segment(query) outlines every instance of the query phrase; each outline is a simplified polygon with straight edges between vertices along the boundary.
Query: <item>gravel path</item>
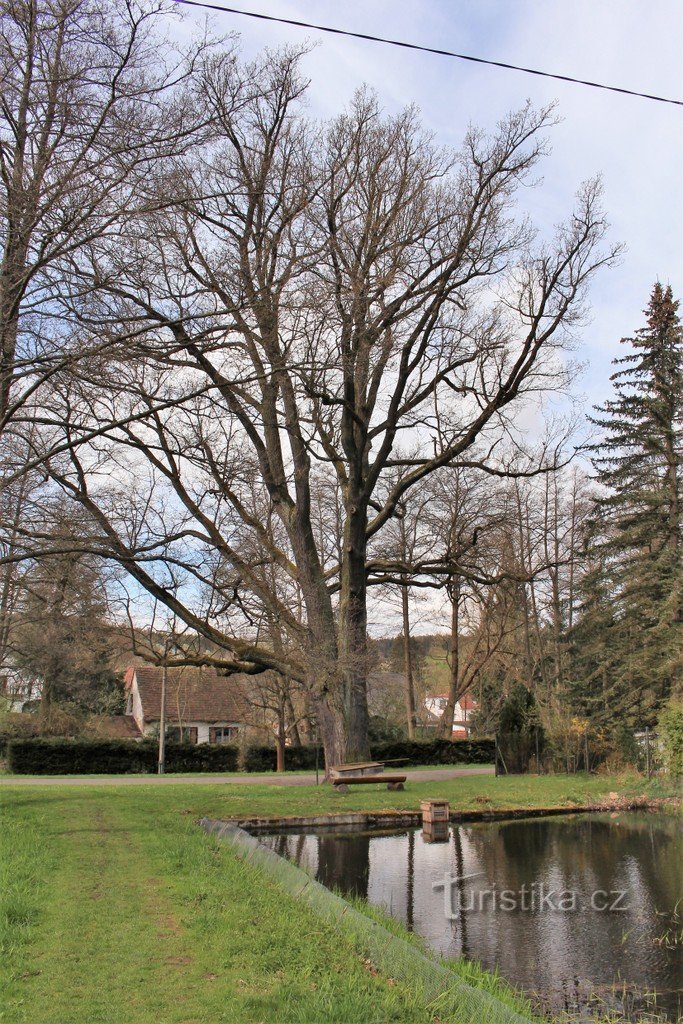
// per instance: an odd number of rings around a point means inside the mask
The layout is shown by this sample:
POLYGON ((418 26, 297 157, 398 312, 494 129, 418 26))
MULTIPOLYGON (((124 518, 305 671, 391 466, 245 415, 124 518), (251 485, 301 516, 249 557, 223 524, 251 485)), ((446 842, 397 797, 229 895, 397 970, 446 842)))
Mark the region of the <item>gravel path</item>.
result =
MULTIPOLYGON (((119 786, 160 785, 213 785, 217 784, 238 785, 258 783, 271 785, 304 786, 316 784, 314 773, 298 774, 291 773, 281 774, 245 774, 236 775, 178 775, 166 776, 140 775, 94 776, 90 775, 78 776, 0 776, 0 785, 24 786, 29 785, 119 786)), ((415 781, 436 781, 473 775, 491 775, 495 773, 492 766, 475 766, 460 768, 438 768, 414 771, 407 770, 408 779, 415 781)))

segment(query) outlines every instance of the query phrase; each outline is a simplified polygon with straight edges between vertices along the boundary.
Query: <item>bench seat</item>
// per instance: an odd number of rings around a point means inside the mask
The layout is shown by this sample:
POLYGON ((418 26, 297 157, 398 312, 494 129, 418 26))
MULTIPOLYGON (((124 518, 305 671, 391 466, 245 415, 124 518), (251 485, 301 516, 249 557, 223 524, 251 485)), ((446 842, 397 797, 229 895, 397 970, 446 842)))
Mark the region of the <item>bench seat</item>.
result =
POLYGON ((336 791, 341 792, 348 792, 348 785, 365 784, 386 784, 388 790, 403 790, 407 775, 390 775, 382 773, 378 775, 348 776, 343 777, 332 780, 332 784, 336 791))

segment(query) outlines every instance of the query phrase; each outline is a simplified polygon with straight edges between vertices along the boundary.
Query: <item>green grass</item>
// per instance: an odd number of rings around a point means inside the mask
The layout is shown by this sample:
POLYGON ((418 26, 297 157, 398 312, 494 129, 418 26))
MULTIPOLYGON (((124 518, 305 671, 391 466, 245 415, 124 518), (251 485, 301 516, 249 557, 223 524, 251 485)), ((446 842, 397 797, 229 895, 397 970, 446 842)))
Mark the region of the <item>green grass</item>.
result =
MULTIPOLYGON (((246 772, 241 771, 229 772, 212 771, 202 772, 166 772, 165 777, 174 779, 211 778, 251 780, 265 779, 277 774, 315 776, 315 769, 289 769, 284 773, 279 773, 269 770, 246 772)), ((471 763, 442 763, 430 765, 389 765, 389 770, 416 772, 454 769, 475 771, 484 768, 493 768, 493 762, 472 764, 471 763)), ((133 778, 146 778, 151 780, 155 778, 155 773, 141 772, 119 775, 96 773, 85 777, 83 773, 67 774, 48 777, 63 780, 82 779, 86 777, 90 779, 133 778)), ((10 772, 5 768, 0 767, 0 776, 15 778, 22 781, 39 783, 45 779, 46 775, 17 774, 10 772)), ((321 779, 324 773, 322 754, 319 772, 321 779)))
MULTIPOLYGON (((403 794, 367 787, 343 797, 325 788, 265 785, 159 786, 3 786, 0 790, 2 821, 0 838, 0 1021, 5 1024, 209 1024, 221 1022, 356 1022, 366 1024, 394 1021, 422 1023, 452 1019, 427 1006, 418 989, 381 977, 357 954, 348 938, 325 923, 195 825, 198 815, 295 814, 324 810, 417 806, 422 796, 447 796, 455 808, 571 806, 616 792, 626 796, 645 791, 662 796, 665 790, 631 775, 618 778, 555 777, 497 779, 483 776, 438 782, 412 782, 403 794)), ((468 964, 456 969, 508 1001, 516 999, 504 985, 468 964)))
MULTIPOLYGON (((2 790, 2 910, 0 915, 1 1021, 17 1024, 201 1024, 208 1022, 373 1022, 398 1021, 425 1024, 438 1019, 413 987, 382 977, 358 955, 344 934, 325 924, 253 867, 238 861, 230 850, 199 830, 184 804, 201 794, 199 789, 34 787, 2 790)), ((515 999, 502 984, 499 989, 507 1001, 515 999)))
MULTIPOLYGON (((663 783, 652 780, 649 784, 639 775, 632 773, 618 776, 561 775, 544 777, 526 776, 497 777, 491 776, 473 776, 434 781, 420 781, 410 778, 403 792, 391 792, 381 785, 354 787, 345 795, 334 792, 330 786, 287 786, 263 783, 248 785, 184 786, 180 784, 170 787, 181 806, 194 815, 221 818, 242 818, 264 816, 292 816, 349 811, 419 809, 421 799, 448 799, 452 810, 509 810, 562 807, 569 809, 606 800, 611 792, 625 798, 647 795, 654 797, 669 795, 672 791, 663 783)), ((138 792, 148 788, 140 786, 138 792)))

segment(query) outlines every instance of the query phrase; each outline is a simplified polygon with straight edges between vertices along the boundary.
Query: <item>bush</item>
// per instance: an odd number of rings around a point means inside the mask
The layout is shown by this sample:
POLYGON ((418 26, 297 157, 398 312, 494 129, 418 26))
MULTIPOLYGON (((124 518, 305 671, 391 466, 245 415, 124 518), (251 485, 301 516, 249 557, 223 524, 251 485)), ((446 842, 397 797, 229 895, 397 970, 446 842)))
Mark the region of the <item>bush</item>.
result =
POLYGON ((658 719, 658 733, 661 738, 663 749, 665 767, 675 779, 683 775, 683 700, 671 700, 658 719))
POLYGON ((418 741, 402 740, 372 745, 372 759, 380 761, 389 761, 397 759, 405 759, 408 765, 461 764, 469 763, 474 764, 493 763, 495 755, 495 743, 493 739, 461 740, 436 739, 431 741, 418 741))
POLYGON ((19 713, 5 712, 0 717, 0 758, 5 758, 9 742, 13 739, 25 738, 37 735, 40 730, 35 716, 19 713))
POLYGON ((238 770, 238 750, 236 746, 219 744, 173 744, 166 743, 166 772, 233 772, 238 770))
MULTIPOLYGON (((149 740, 138 742, 130 740, 37 738, 25 739, 11 738, 7 745, 8 768, 17 774, 93 774, 154 773, 157 768, 157 743, 149 740)), ((401 740, 373 745, 371 757, 376 760, 404 760, 410 765, 481 763, 494 762, 494 740, 434 740, 429 742, 401 740)), ((233 746, 166 743, 166 771, 171 772, 221 772, 237 770, 238 750, 233 746)), ((276 750, 273 746, 253 745, 246 748, 242 765, 244 771, 276 771, 276 750)), ((286 747, 285 761, 286 769, 292 771, 311 771, 315 768, 316 752, 313 746, 286 747)), ((324 759, 320 749, 319 764, 323 769, 324 759)))
MULTIPOLYGON (((275 747, 266 745, 250 745, 245 750, 241 766, 244 771, 248 772, 275 771, 277 760, 275 747)), ((316 751, 315 746, 291 746, 285 748, 285 769, 294 771, 311 770, 315 769, 316 751)), ((319 764, 322 769, 324 762, 322 748, 319 752, 319 764)))
MULTIPOLYGON (((8 769, 18 774, 101 774, 154 773, 157 769, 158 749, 156 743, 145 741, 33 738, 29 739, 10 739, 7 745, 8 769)), ((233 771, 237 770, 237 748, 230 746, 216 745, 166 744, 166 772, 233 771)))
MULTIPOLYGON (((494 740, 485 739, 481 740, 445 740, 419 741, 399 740, 371 743, 371 758, 378 761, 405 760, 407 764, 414 765, 481 763, 493 763, 495 754, 494 740)), ((276 747, 264 745, 253 745, 246 748, 241 768, 248 772, 276 771, 276 747)), ((313 770, 315 766, 315 746, 292 746, 285 749, 285 769, 295 771, 313 770)), ((322 770, 324 760, 321 748, 319 756, 319 763, 322 770)))

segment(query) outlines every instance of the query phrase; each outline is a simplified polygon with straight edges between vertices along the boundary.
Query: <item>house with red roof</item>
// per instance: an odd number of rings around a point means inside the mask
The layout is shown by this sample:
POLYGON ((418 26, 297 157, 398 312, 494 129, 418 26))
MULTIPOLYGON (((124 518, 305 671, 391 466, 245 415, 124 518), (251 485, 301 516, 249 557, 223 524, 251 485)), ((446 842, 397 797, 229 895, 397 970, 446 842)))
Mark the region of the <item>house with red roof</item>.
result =
MULTIPOLYGON (((472 731, 472 721, 474 714, 478 707, 478 702, 467 692, 461 696, 455 704, 452 737, 454 739, 467 739, 472 731)), ((443 715, 448 701, 448 694, 439 694, 425 698, 424 705, 429 717, 429 724, 436 726, 443 715)))
MULTIPOLYGON (((248 716, 248 703, 242 691, 240 677, 235 675, 228 677, 219 675, 214 668, 203 667, 176 667, 167 669, 165 711, 168 738, 194 743, 228 743, 236 740, 240 731, 246 728, 248 716)), ((158 734, 161 712, 163 670, 160 666, 130 666, 125 675, 126 718, 134 725, 140 737, 158 734)))

